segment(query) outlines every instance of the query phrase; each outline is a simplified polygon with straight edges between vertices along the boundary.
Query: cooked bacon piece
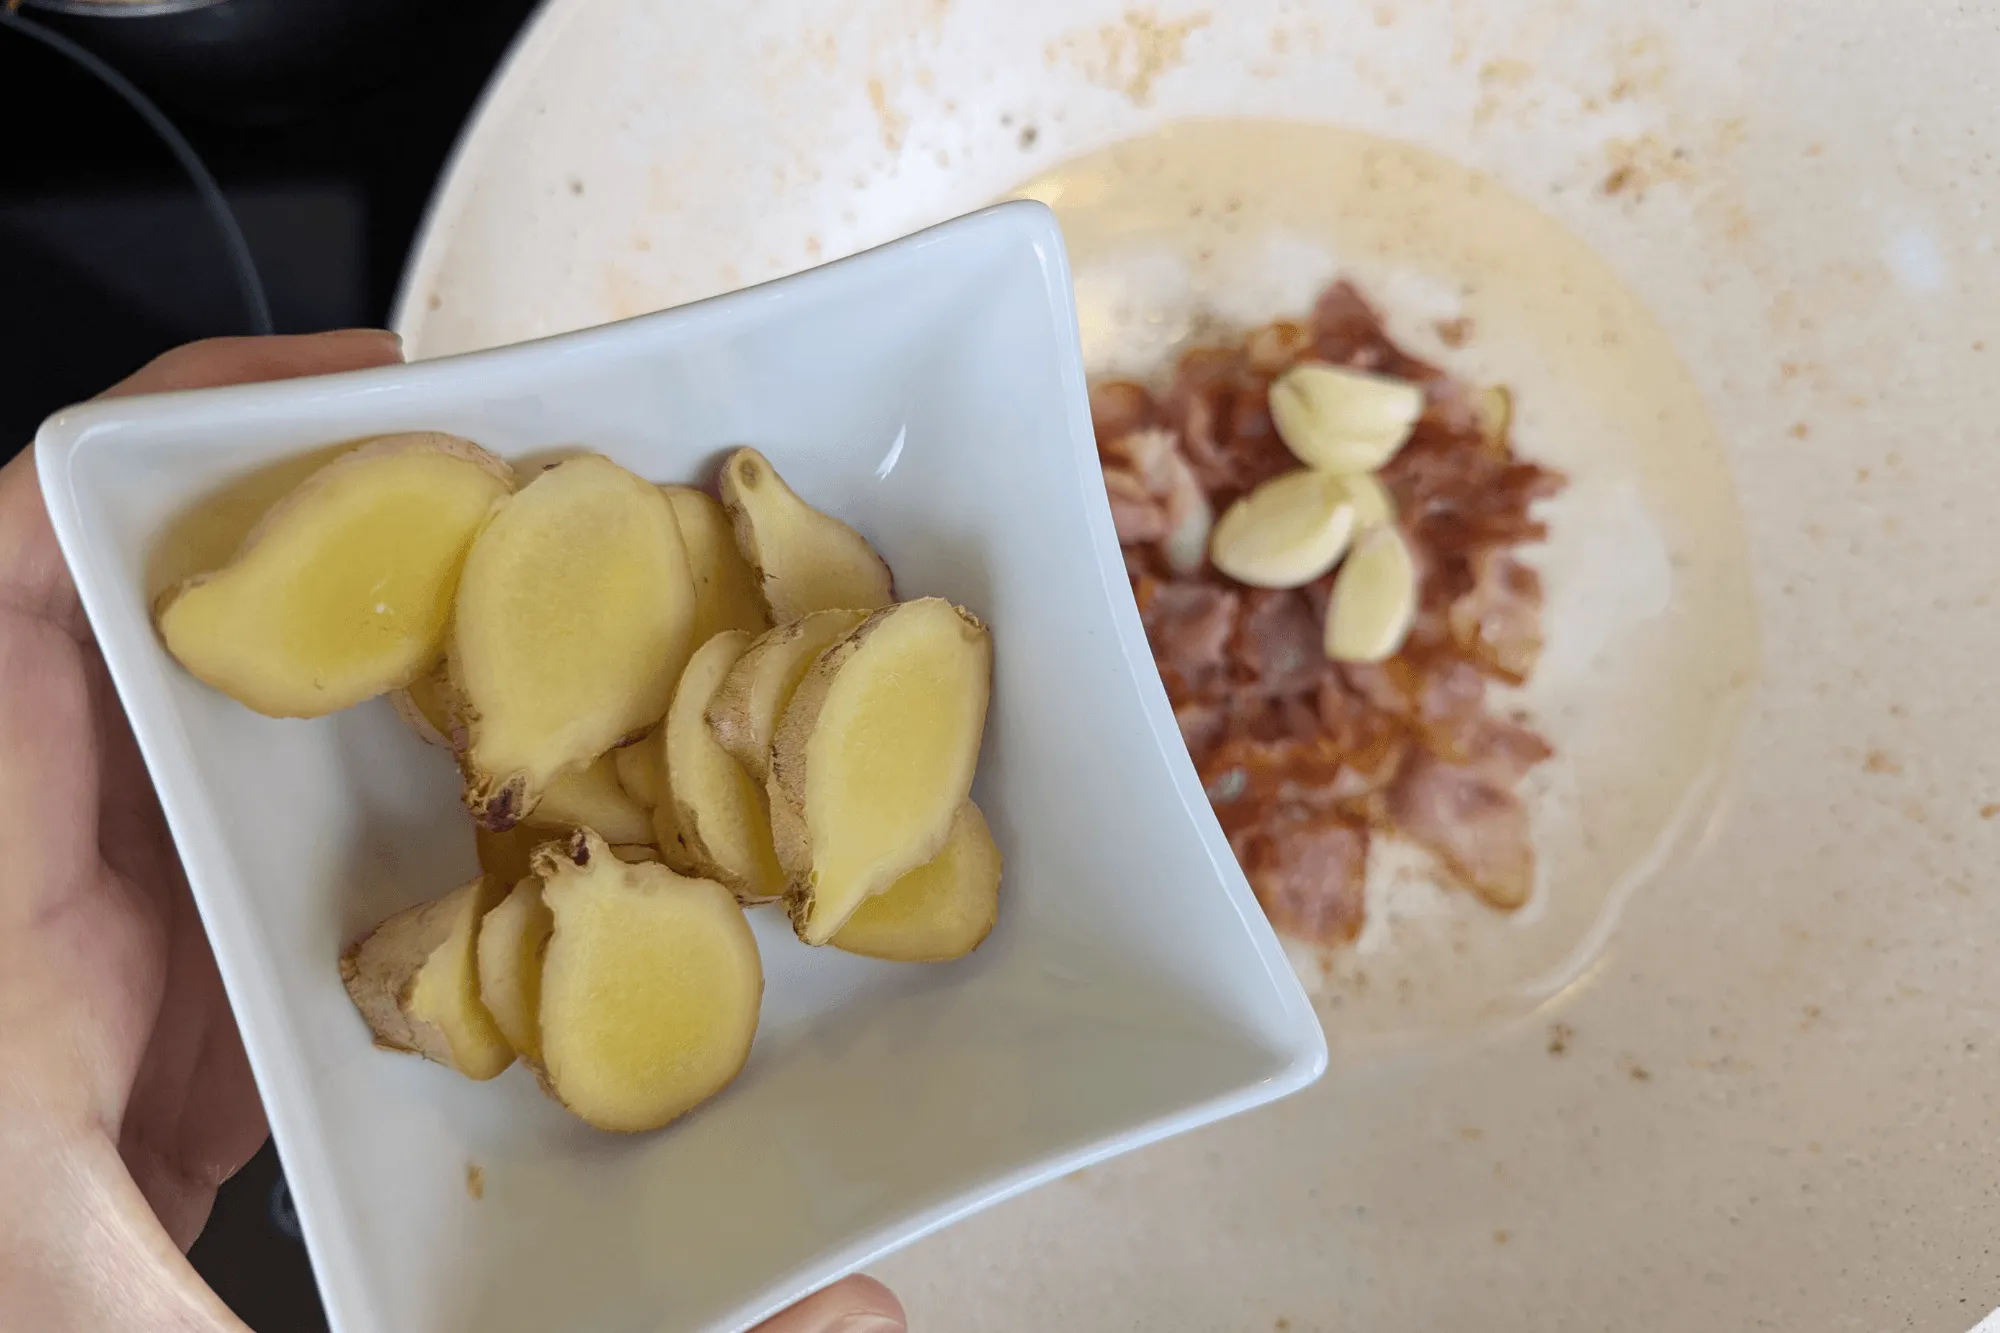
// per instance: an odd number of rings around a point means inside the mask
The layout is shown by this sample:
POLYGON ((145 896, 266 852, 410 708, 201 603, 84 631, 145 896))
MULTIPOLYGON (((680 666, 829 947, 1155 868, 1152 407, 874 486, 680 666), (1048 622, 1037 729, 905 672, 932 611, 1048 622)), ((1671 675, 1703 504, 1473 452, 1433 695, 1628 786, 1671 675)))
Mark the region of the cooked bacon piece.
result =
POLYGON ((1104 479, 1119 544, 1127 546, 1162 541, 1172 529, 1164 501, 1150 492, 1141 478, 1123 469, 1107 466, 1104 470, 1104 479))
POLYGON ((1240 594, 1214 584, 1144 580, 1139 591, 1139 607, 1157 663, 1168 676, 1169 692, 1176 695, 1193 689, 1223 670, 1241 602, 1240 594))
POLYGON ((1473 665, 1455 658, 1420 659, 1404 654, 1380 664, 1345 664, 1340 669, 1345 683, 1373 706, 1400 719, 1425 747, 1454 762, 1467 757, 1470 739, 1484 717, 1486 680, 1473 665))
POLYGON ((1100 450, 1104 450, 1108 444, 1134 432, 1154 426, 1157 422, 1157 408, 1150 392, 1142 385, 1124 379, 1097 382, 1090 388, 1090 405, 1094 429, 1100 450))
POLYGON ((1308 600, 1295 590, 1256 590, 1247 591, 1243 615, 1239 618, 1229 651, 1246 689, 1270 697, 1311 693, 1330 669, 1323 649, 1323 617, 1314 617, 1308 600))
POLYGON ((1114 520, 1119 518, 1121 501, 1134 514, 1132 532, 1143 530, 1136 510, 1142 504, 1147 506, 1143 524, 1144 536, 1128 536, 1126 526, 1119 524, 1120 543, 1157 542, 1170 568, 1178 575, 1196 574, 1206 562, 1206 547, 1213 516, 1206 492, 1179 448, 1174 432, 1155 427, 1127 433, 1101 448, 1108 492, 1112 493, 1114 520))
POLYGON ((1319 359, 1339 364, 1357 365, 1361 359, 1387 358, 1395 352, 1386 339, 1380 317, 1351 283, 1341 279, 1328 287, 1318 299, 1312 311, 1313 353, 1319 359))
POLYGON ((1255 701, 1239 693, 1219 736, 1196 755, 1198 768, 1226 832, 1234 833, 1288 811, 1363 813, 1370 797, 1392 780, 1410 743, 1407 734, 1393 720, 1348 694, 1328 675, 1310 705, 1298 697, 1255 701), (1330 718, 1328 709, 1343 709, 1343 716, 1330 718))
POLYGON ((1393 717, 1371 706, 1347 688, 1338 673, 1329 673, 1322 681, 1314 702, 1323 732, 1340 749, 1346 760, 1345 772, 1358 787, 1351 800, 1373 794, 1393 778, 1415 740, 1393 717))
POLYGON ((1272 926, 1285 935, 1328 947, 1351 942, 1359 933, 1364 921, 1366 866, 1369 833, 1366 824, 1340 815, 1312 814, 1281 819, 1245 831, 1232 840, 1232 848, 1272 926))
POLYGON ((1199 770, 1225 832, 1232 834, 1263 823, 1275 811, 1298 809, 1333 810, 1344 804, 1336 790, 1348 758, 1322 735, 1263 736, 1233 728, 1208 752, 1199 770))
POLYGON ((1243 357, 1248 368, 1256 373, 1274 378, 1310 352, 1315 334, 1310 326, 1292 321, 1281 320, 1254 330, 1245 341, 1243 357))
POLYGON ((1462 661, 1446 658, 1421 671, 1414 724, 1424 745, 1443 756, 1461 758, 1471 754, 1472 737, 1483 720, 1486 684, 1475 667, 1462 661))
POLYGON ((1174 713, 1185 743, 1198 768, 1211 749, 1222 740, 1227 728, 1229 719, 1227 707, 1223 704, 1194 700, 1175 704, 1174 713))
POLYGON ((1158 427, 1144 427, 1099 443, 1100 455, 1107 470, 1121 469, 1136 478, 1150 491, 1161 492, 1166 489, 1168 461, 1176 455, 1175 436, 1172 431, 1158 427))
POLYGON ((1394 497, 1401 520, 1426 547, 1440 552, 1539 541, 1546 537, 1546 526, 1532 516, 1531 505, 1558 492, 1564 483, 1560 475, 1534 464, 1497 458, 1483 447, 1474 432, 1446 430, 1429 417, 1419 422, 1410 440, 1378 473, 1394 497))
POLYGON ((1426 401, 1424 420, 1427 426, 1461 437, 1478 432, 1483 445, 1488 442, 1482 428, 1477 396, 1482 393, 1447 375, 1440 373, 1424 382, 1426 401))
POLYGON ((1444 379, 1441 370, 1403 352, 1389 338, 1379 315, 1353 285, 1344 280, 1335 282, 1319 298, 1312 313, 1313 358, 1399 378, 1428 386, 1431 381, 1444 379))
POLYGON ((1386 814, 1395 829, 1435 852, 1457 876, 1493 906, 1509 910, 1523 905, 1532 890, 1535 864, 1526 808, 1514 790, 1491 782, 1476 769, 1452 765, 1424 752, 1411 755, 1387 793, 1386 814))
POLYGON ((1260 483, 1299 465, 1272 427, 1268 411, 1269 384, 1274 376, 1249 369, 1235 349, 1196 348, 1183 355, 1162 404, 1162 419, 1179 434, 1188 460, 1217 512, 1260 483))
POLYGON ((1539 573, 1498 549, 1486 549, 1470 559, 1472 587, 1450 605, 1449 622, 1452 638, 1466 656, 1512 684, 1524 684, 1536 665, 1543 643, 1541 624, 1543 590, 1539 573))
POLYGON ((1490 783, 1513 789, 1538 765, 1552 756, 1553 749, 1542 736, 1517 721, 1486 715, 1468 738, 1467 753, 1462 766, 1490 783))

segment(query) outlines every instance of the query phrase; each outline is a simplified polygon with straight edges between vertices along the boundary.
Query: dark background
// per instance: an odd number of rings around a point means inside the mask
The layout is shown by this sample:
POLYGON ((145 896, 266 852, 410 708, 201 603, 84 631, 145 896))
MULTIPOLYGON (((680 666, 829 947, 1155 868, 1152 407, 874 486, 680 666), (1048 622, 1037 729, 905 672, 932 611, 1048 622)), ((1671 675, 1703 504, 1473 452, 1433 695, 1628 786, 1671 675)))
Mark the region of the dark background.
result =
MULTIPOLYGON (((277 332, 383 324, 416 226, 458 130, 534 0, 489 0, 459 7, 433 0, 228 0, 192 15, 88 19, 24 9, 21 16, 74 37, 142 85, 185 133, 222 185, 242 225, 267 291, 277 332)), ((106 387, 164 349, 198 337, 248 332, 251 328, 218 232, 174 160, 139 117, 93 79, 19 33, 0 27, 0 462, 26 444, 45 414, 106 387)), ((259 1333, 309 1333, 326 1328, 275 1158, 269 1147, 225 1190, 192 1258, 217 1291, 259 1333)))
MULTIPOLYGON (((193 15, 88 19, 25 8, 21 17, 76 38, 146 89, 190 140, 232 201, 266 284, 278 333, 384 323, 415 228, 458 130, 534 0, 489 0, 463 6, 435 0, 227 0, 193 15), (295 50, 259 26, 298 32, 295 50), (238 11, 257 22, 227 22, 238 11)), ((198 337, 250 331, 216 228, 172 158, 139 117, 87 75, 13 31, 0 32, 0 458, 24 444, 47 412, 99 390, 167 347, 198 337)))

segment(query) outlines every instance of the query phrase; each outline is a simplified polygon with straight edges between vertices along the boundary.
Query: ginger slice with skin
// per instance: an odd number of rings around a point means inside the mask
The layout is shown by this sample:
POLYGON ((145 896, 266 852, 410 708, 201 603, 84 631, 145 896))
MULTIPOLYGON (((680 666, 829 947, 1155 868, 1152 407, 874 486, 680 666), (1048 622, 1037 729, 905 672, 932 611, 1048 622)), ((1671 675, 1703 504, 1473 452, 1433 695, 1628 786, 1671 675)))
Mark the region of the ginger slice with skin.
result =
POLYGON ((477 940, 482 919, 505 892, 500 883, 484 875, 441 898, 392 915, 349 948, 341 959, 341 975, 348 992, 382 1047, 416 1053, 479 1081, 494 1078, 512 1062, 515 1051, 480 998, 477 940))
POLYGON ((663 726, 650 730, 637 741, 612 752, 620 786, 650 814, 652 846, 663 862, 683 873, 699 873, 685 853, 666 776, 663 726))
POLYGON ((841 609, 875 610, 890 605, 894 596, 891 570, 858 531, 804 502, 785 482, 761 453, 745 447, 734 452, 723 465, 720 482, 721 502, 731 520, 735 541, 745 560, 757 573, 775 625, 784 625, 818 610, 841 609))
POLYGON ((651 729, 638 740, 612 752, 621 787, 650 812, 652 845, 662 861, 680 873, 699 876, 703 873, 688 854, 685 841, 680 835, 676 810, 666 771, 664 721, 662 725, 651 729))
POLYGON ((192 675, 260 713, 278 717, 318 717, 408 685, 435 662, 444 648, 457 586, 470 545, 514 483, 508 466, 468 441, 435 432, 374 439, 322 466, 270 509, 223 568, 188 578, 161 596, 156 619, 165 647, 192 675))
POLYGON ((565 829, 590 828, 612 843, 647 843, 654 837, 650 813, 628 793, 618 779, 614 752, 600 757, 587 765, 558 774, 545 789, 542 799, 522 822, 540 827, 565 829))
POLYGON ((539 1002, 541 1064, 536 1071, 546 1089, 568 1109, 601 1130, 639 1133, 665 1125, 727 1087, 746 1062, 757 1027, 763 986, 761 960, 748 922, 730 890, 711 880, 684 878, 662 865, 623 863, 591 833, 577 833, 567 843, 538 850, 534 867, 554 926, 543 954, 539 1002))
POLYGON ((405 687, 389 693, 390 702, 412 733, 428 744, 448 749, 457 749, 456 735, 462 737, 462 729, 458 723, 447 662, 441 657, 431 669, 419 675, 405 687))
POLYGON ((673 800, 672 822, 658 827, 657 837, 676 840, 678 852, 701 873, 727 884, 746 902, 770 901, 784 894, 785 876, 774 849, 766 795, 760 784, 720 744, 706 722, 706 714, 721 683, 751 645, 750 636, 740 630, 718 634, 694 654, 685 671, 662 730, 667 789, 673 800))
POLYGON ((527 874, 503 898, 488 910, 480 926, 477 944, 479 994, 496 1025, 516 1052, 533 1063, 541 1059, 539 1018, 542 953, 554 924, 542 897, 540 880, 527 874))
POLYGON ((705 492, 685 485, 662 486, 675 512, 688 553, 696 590, 697 606, 694 642, 699 645, 721 631, 736 629, 759 635, 770 625, 770 614, 757 574, 737 547, 730 519, 719 502, 705 492))
POLYGON ((637 740, 614 750, 611 755, 619 784, 632 799, 649 811, 653 810, 660 804, 663 791, 663 750, 656 727, 648 731, 637 740))
POLYGON ((879 611, 817 659, 784 711, 773 747, 769 790, 776 850, 789 878, 788 905, 796 932, 807 944, 826 944, 864 901, 939 854, 968 795, 976 766, 991 686, 991 636, 975 616, 943 599, 926 598, 879 611))
POLYGON ((768 777, 770 752, 781 713, 819 654, 867 620, 867 610, 821 610, 767 632, 754 641, 721 682, 705 716, 718 742, 761 784, 768 777))
MULTIPOLYGON (((539 1020, 542 954, 553 928, 553 918, 542 898, 542 881, 531 873, 524 876, 505 897, 488 910, 480 926, 477 945, 479 995, 500 1030, 522 1058, 534 1064, 542 1061, 539 1020)), ((612 845, 609 852, 620 861, 630 864, 658 863, 658 850, 648 844, 612 845)), ((572 834, 554 839, 557 845, 567 845, 572 834)))
POLYGON ((982 943, 996 922, 1003 859, 982 814, 970 800, 961 807, 943 849, 934 859, 905 874, 885 891, 864 901, 831 939, 832 946, 847 952, 899 962, 943 962, 969 954, 982 943))
POLYGON ((563 770, 589 762, 660 720, 692 645, 695 594, 684 545, 670 502, 660 490, 598 455, 579 455, 546 469, 502 507, 471 547, 459 585, 450 659, 453 679, 464 704, 468 743, 461 757, 468 807, 482 824, 501 830, 524 817, 563 770))

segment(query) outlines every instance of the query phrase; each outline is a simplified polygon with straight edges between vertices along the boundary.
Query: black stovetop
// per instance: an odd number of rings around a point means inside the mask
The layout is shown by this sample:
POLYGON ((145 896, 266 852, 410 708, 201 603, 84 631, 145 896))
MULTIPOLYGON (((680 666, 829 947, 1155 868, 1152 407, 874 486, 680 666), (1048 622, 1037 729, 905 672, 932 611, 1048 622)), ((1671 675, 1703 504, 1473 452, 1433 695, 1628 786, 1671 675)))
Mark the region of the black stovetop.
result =
MULTIPOLYGON (((0 457, 21 445, 46 412, 101 388, 166 347, 201 336, 245 332, 244 313, 214 227, 166 150, 125 104, 51 53, 0 27, 0 373, 0 457)), ((470 108, 535 0, 493 0, 441 10, 410 0, 410 19, 371 67, 345 69, 345 85, 289 107, 267 98, 240 118, 218 105, 204 77, 134 68, 131 36, 149 19, 81 20, 26 9, 22 15, 101 50, 151 92, 213 171, 233 204, 267 287, 277 332, 296 332, 385 321, 408 246, 442 164, 470 108)))
MULTIPOLYGON (((245 312, 213 224, 165 149, 122 102, 44 48, 0 27, 0 456, 0 462, 27 443, 41 417, 116 380, 161 350, 192 338, 248 331, 245 312)), ((24 12, 120 62, 159 101, 216 175, 240 220, 265 286, 278 332, 384 323, 407 250, 434 181, 466 115, 534 0, 487 0, 438 12, 384 44, 382 61, 288 106, 282 89, 244 116, 214 104, 214 88, 180 87, 171 75, 130 68, 131 28, 106 41, 103 20, 71 20, 24 12)), ((275 1157, 268 1147, 223 1193, 192 1258, 217 1291, 258 1333, 305 1333, 326 1328, 275 1157)))

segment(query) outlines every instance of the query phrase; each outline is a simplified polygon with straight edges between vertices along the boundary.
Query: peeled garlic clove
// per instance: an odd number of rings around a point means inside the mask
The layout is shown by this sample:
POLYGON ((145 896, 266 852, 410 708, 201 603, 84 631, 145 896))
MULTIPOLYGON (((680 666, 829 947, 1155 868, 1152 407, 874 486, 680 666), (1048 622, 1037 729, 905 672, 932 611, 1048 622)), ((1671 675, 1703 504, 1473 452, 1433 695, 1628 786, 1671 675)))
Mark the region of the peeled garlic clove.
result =
POLYGON ((1346 502, 1340 479, 1304 468, 1267 481, 1231 505, 1215 525, 1209 553, 1216 568, 1238 582, 1258 587, 1279 589, 1303 586, 1330 570, 1346 549, 1354 524, 1354 508, 1346 502))
POLYGON ((1474 413, 1483 442, 1491 449, 1501 450, 1505 448, 1513 417, 1513 401, 1511 392, 1506 386, 1496 385, 1480 390, 1474 400, 1474 413))
POLYGON ((1394 655, 1402 646, 1414 618, 1418 592, 1414 559, 1398 528, 1381 527, 1363 537, 1334 578, 1325 626, 1324 647, 1327 656, 1337 662, 1378 663, 1394 655))
POLYGON ((1177 575, 1185 577, 1198 573, 1204 562, 1213 526, 1214 514, 1205 490, 1169 435, 1169 446, 1156 470, 1164 482, 1164 503, 1170 529, 1160 546, 1171 570, 1177 575))
POLYGON ((1361 472, 1337 477, 1346 501, 1355 511, 1354 531, 1359 534, 1394 524, 1396 515, 1395 502, 1386 487, 1373 473, 1361 472))
MULTIPOLYGON (((1205 494, 1198 493, 1182 507, 1182 513, 1172 518, 1173 526, 1161 543, 1161 548, 1170 570, 1177 575, 1187 577, 1200 572, 1213 525, 1212 511, 1205 494)), ((1173 516, 1173 508, 1170 503, 1169 514, 1173 516)))
POLYGON ((1276 431, 1293 453, 1309 466, 1338 474, 1371 471, 1389 460, 1408 438, 1423 409, 1423 393, 1417 385, 1401 380, 1318 362, 1299 363, 1272 382, 1269 392, 1269 409, 1276 431))

